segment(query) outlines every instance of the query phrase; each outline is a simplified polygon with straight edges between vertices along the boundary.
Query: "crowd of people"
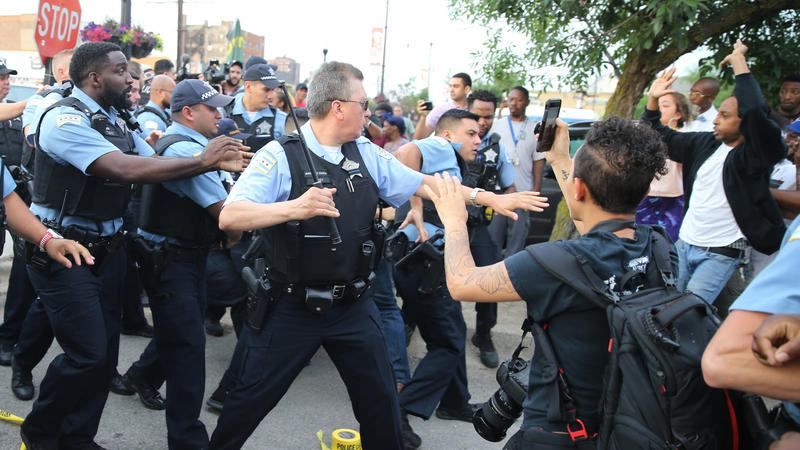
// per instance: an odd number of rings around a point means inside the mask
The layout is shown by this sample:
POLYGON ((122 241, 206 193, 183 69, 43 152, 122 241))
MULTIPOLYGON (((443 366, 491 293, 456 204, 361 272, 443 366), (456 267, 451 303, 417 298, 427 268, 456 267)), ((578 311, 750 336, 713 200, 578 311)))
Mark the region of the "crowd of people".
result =
MULTIPOLYGON (((675 69, 665 70, 648 89, 646 108, 639 122, 614 117, 594 123, 581 148, 570 156, 568 124, 556 122, 552 149, 537 152, 538 124, 526 114, 531 102, 529 88, 516 85, 500 98, 490 91, 472 89, 472 77, 458 72, 449 81, 450 101, 437 106, 421 99, 412 117, 384 97, 368 99, 360 69, 343 62, 324 63, 309 81, 288 89, 263 57, 229 64, 224 81, 214 85, 179 72, 171 61, 161 60, 150 70, 130 61, 115 44, 87 42, 52 59, 53 84, 22 103, 0 103, 3 209, 15 246, 0 336, 0 365, 10 366, 15 397, 35 401, 19 432, 28 449, 100 449, 94 441, 109 392, 138 396, 145 408, 164 411, 169 449, 240 449, 321 346, 326 349, 347 388, 365 449, 417 449, 424 441, 411 427, 408 416, 470 422, 488 440, 501 440, 519 414, 523 425, 505 444, 505 449, 636 448, 642 440, 685 449, 731 448, 713 413, 691 424, 670 422, 681 406, 684 383, 638 384, 642 397, 665 395, 672 406, 635 433, 625 429, 619 412, 631 404, 613 404, 608 371, 618 363, 616 325, 594 296, 613 299, 611 308, 643 301, 641 294, 664 288, 709 317, 727 316, 698 357, 688 384, 708 394, 698 406, 726 388, 781 399, 782 427, 754 431, 774 438, 770 449, 798 448, 800 420, 796 379, 800 371, 800 297, 790 278, 800 253, 800 191, 800 75, 785 76, 775 107, 770 107, 746 62, 747 47, 739 41, 721 64, 734 70, 734 95, 719 101, 720 81, 701 77, 685 95, 674 90, 675 69), (581 238, 525 247, 530 216, 552 206, 540 193, 546 172, 555 178, 581 238), (535 334, 535 354, 530 362, 497 353, 491 333, 498 320, 497 302, 525 301, 528 314, 524 329, 535 334), (499 368, 498 379, 523 372, 517 399, 507 383, 486 403, 471 402, 465 353, 472 344, 485 367, 499 368), (223 336, 222 318, 229 308, 237 340, 229 366, 214 392, 205 393, 205 336, 223 336), (131 367, 118 369, 120 333, 152 338, 131 367), (56 339, 61 348, 36 390, 32 373, 56 339), (426 344, 427 354, 412 368, 405 347, 415 331, 426 344), (211 434, 199 416, 204 403, 221 415, 211 434), (462 312, 461 301, 475 302, 476 320, 470 337, 462 312), (741 285, 734 298, 724 298, 737 279, 741 285), (577 272, 553 270, 554 260, 577 272), (497 117, 502 102, 509 115, 497 117)), ((681 345, 678 330, 649 324, 660 345, 681 345)), ((13 69, 0 64, 0 101, 7 95, 13 69)), ((669 325, 692 314, 671 315, 669 325)))

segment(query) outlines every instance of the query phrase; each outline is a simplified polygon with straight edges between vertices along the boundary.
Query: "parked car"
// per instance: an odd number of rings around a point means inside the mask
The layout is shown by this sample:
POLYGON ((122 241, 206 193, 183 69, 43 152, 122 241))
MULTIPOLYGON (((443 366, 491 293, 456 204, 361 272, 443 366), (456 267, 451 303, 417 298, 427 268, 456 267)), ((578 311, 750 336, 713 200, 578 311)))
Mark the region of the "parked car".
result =
MULTIPOLYGON (((540 213, 534 213, 530 214, 529 228, 526 243, 526 245, 549 241, 554 224, 558 205, 563 196, 551 167, 548 162, 545 167, 542 185, 541 194, 547 197, 549 202, 550 206, 540 213)), ((574 155, 577 150, 582 146, 586 136, 594 121, 584 121, 570 124, 569 128, 570 138, 570 154, 574 155)))

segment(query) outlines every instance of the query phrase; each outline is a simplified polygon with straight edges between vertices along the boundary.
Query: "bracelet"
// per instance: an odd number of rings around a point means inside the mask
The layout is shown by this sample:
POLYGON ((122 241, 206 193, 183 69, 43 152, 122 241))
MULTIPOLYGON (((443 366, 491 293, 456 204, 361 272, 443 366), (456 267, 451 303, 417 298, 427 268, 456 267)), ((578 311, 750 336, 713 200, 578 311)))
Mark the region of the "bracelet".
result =
POLYGON ((61 239, 64 237, 52 229, 48 229, 39 241, 38 248, 39 246, 40 251, 45 252, 45 247, 48 242, 52 239, 61 239))
POLYGON ((470 205, 474 207, 480 206, 482 205, 477 204, 476 199, 477 201, 477 196, 480 192, 484 192, 486 190, 479 188, 473 188, 470 194, 469 199, 470 205))

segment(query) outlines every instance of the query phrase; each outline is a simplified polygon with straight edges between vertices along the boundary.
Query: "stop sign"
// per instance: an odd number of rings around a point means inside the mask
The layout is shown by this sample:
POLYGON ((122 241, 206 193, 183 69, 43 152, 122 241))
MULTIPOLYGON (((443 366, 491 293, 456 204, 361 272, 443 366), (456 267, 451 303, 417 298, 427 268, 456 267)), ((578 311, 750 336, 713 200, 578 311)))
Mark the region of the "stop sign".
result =
POLYGON ((61 50, 74 48, 78 37, 81 11, 79 0, 40 0, 35 36, 37 46, 43 62, 48 58, 53 56, 61 50))

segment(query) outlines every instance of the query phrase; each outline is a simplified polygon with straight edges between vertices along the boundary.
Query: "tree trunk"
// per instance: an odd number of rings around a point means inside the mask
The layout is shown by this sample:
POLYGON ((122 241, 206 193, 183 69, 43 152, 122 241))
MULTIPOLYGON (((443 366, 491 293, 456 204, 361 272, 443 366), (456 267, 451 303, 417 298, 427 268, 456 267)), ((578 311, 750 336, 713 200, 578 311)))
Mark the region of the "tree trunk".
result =
POLYGON ((632 118, 634 111, 646 88, 662 68, 667 66, 671 61, 662 61, 655 52, 646 51, 631 54, 624 65, 624 69, 616 88, 608 102, 605 112, 605 117, 616 116, 626 118, 632 118))

